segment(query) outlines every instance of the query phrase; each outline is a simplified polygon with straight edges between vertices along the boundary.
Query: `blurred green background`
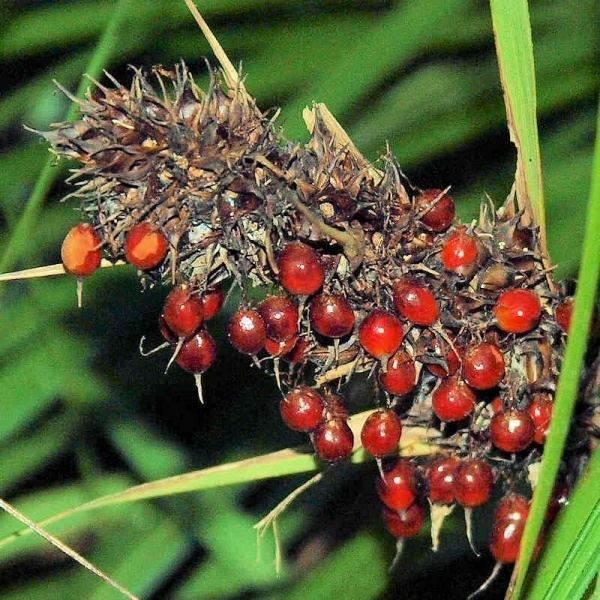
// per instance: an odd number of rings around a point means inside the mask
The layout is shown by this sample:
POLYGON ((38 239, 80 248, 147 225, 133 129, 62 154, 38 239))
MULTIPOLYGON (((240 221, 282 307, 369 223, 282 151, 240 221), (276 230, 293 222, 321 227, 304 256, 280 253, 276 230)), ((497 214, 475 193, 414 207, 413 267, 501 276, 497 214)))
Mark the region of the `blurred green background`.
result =
MULTIPOLYGON (((134 270, 126 267, 99 272, 86 284, 84 310, 76 310, 73 279, 58 277, 0 287, 0 493, 36 520, 129 485, 302 443, 304 438, 286 430, 279 420, 276 388, 226 345, 223 335, 227 309, 212 329, 222 346, 218 363, 204 378, 206 405, 199 407, 193 380, 175 369, 164 376, 165 354, 142 359, 136 348, 142 334, 159 343, 156 320, 166 289, 141 293, 134 270)), ((487 2, 474 0, 203 0, 198 5, 235 64, 242 62, 248 88, 263 109, 281 105, 280 123, 288 139, 307 139, 300 111, 314 100, 327 103, 362 151, 375 161, 388 142, 410 179, 420 187, 452 186, 462 219, 473 219, 485 194, 500 202, 510 190, 516 156, 507 134, 487 2)), ((281 577, 273 569, 273 542, 267 534, 257 563, 253 524, 306 477, 296 477, 95 511, 51 529, 121 583, 144 598, 204 599, 463 598, 484 580, 493 566, 489 556, 475 557, 467 547, 461 515, 445 522, 440 552, 432 554, 426 534, 406 544, 402 561, 390 576, 387 571, 394 554, 394 542, 382 532, 373 487, 374 465, 328 468, 324 482, 307 492, 279 521, 286 559, 281 577)), ((73 91, 117 2, 80 0, 0 2, 3 26, 0 36, 0 242, 5 247, 48 155, 46 146, 21 125, 44 129, 65 115, 69 101, 52 86, 53 77, 73 91)), ((550 248, 560 276, 574 275, 578 262, 590 172, 597 90, 598 4, 592 0, 533 0, 531 4, 550 248)), ((108 67, 123 83, 129 79, 128 65, 171 65, 183 57, 203 84, 210 51, 181 0, 131 0, 108 67)), ((45 543, 29 537, 0 551, 0 596, 4 599, 113 599, 120 595, 45 543)), ((70 188, 58 182, 18 254, 14 269, 58 262, 61 237, 79 218, 76 205, 57 202, 70 188)), ((485 512, 476 516, 476 531, 482 547, 487 534, 485 512)), ((13 518, 1 515, 0 537, 19 528, 13 518)), ((354 411, 370 404, 357 390, 351 401, 354 411)), ((487 598, 502 598, 507 572, 487 598)))

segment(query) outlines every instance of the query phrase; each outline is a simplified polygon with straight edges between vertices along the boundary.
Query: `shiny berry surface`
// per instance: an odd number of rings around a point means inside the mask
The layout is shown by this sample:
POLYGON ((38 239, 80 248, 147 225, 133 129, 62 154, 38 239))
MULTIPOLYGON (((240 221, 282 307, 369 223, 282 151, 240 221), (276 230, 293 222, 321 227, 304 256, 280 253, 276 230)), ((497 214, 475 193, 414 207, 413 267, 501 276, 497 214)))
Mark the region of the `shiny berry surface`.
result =
POLYGON ((393 395, 403 395, 409 393, 415 388, 416 382, 416 370, 414 361, 405 353, 401 351, 393 355, 388 361, 385 371, 379 370, 379 380, 384 390, 393 395))
POLYGON ((541 315, 541 305, 539 297, 535 292, 525 289, 515 289, 502 292, 498 298, 493 310, 497 325, 499 328, 508 333, 524 333, 533 329, 537 324, 541 315))
POLYGON ((518 557, 521 539, 525 528, 525 521, 521 520, 504 519, 502 520, 495 520, 492 527, 492 531, 490 543, 490 551, 495 559, 499 562, 507 564, 511 564, 515 562, 518 557))
POLYGON ((280 410, 281 416, 285 424, 290 428, 297 431, 306 432, 314 431, 321 422, 324 409, 324 402, 322 396, 314 390, 306 386, 302 386, 291 391, 283 397, 280 403, 280 410))
POLYGON ((178 340, 178 338, 169 327, 166 322, 162 314, 159 318, 159 329, 163 337, 167 342, 171 343, 176 344, 178 340))
POLYGON ((438 377, 445 377, 453 375, 457 372, 461 364, 459 357, 453 348, 446 342, 443 342, 435 338, 432 345, 435 356, 445 361, 446 365, 445 367, 440 364, 436 364, 428 362, 426 364, 427 368, 430 372, 438 377))
POLYGON ((383 478, 379 478, 377 482, 377 488, 378 494, 382 502, 388 507, 399 512, 405 510, 415 502, 416 496, 416 490, 415 469, 410 461, 403 459, 399 459, 393 467, 384 473, 383 478))
POLYGON ((311 295, 317 292, 322 286, 324 279, 324 270, 319 256, 316 251, 309 246, 300 242, 294 242, 287 245, 278 256, 277 263, 279 271, 279 279, 283 287, 292 294, 299 295, 311 295))
POLYGON ((393 298, 395 307, 399 314, 407 320, 415 324, 425 326, 430 326, 438 319, 439 313, 439 309, 433 292, 426 286, 418 282, 403 278, 393 283, 393 298))
POLYGON ((499 501, 494 513, 494 518, 496 521, 507 520, 524 521, 528 518, 530 508, 529 501, 527 498, 519 494, 513 493, 509 493, 499 501))
POLYGON ((485 390, 495 387, 503 379, 505 372, 505 363, 503 355, 499 348, 495 345, 487 342, 482 343, 468 348, 463 359, 462 372, 464 378, 468 385, 479 390, 485 390))
POLYGON ((384 507, 382 515, 385 526, 389 533, 398 538, 410 538, 417 534, 421 529, 425 520, 425 511, 419 504, 415 503, 403 511, 398 512, 384 507))
POLYGON ((451 196, 444 194, 442 189, 429 189, 423 191, 415 200, 415 209, 417 213, 421 215, 420 220, 430 229, 435 232, 442 232, 449 228, 453 221, 455 213, 455 205, 451 196))
POLYGON ((549 430, 552 416, 553 404, 550 400, 542 395, 534 395, 532 401, 527 409, 527 412, 534 425, 534 442, 538 444, 544 444, 549 430))
POLYGON ((256 354, 262 350, 266 341, 266 326, 263 319, 257 311, 250 309, 242 309, 235 312, 231 318, 228 327, 228 336, 231 343, 238 351, 247 354, 256 354))
POLYGON ((61 249, 61 259, 64 267, 67 272, 80 277, 90 276, 100 266, 102 255, 100 248, 101 242, 100 238, 91 225, 84 223, 80 223, 69 230, 63 241, 61 249))
POLYGON ((375 411, 366 419, 361 432, 361 440, 363 448, 370 454, 375 457, 382 457, 397 451, 402 431, 402 425, 400 419, 392 410, 385 409, 375 411))
POLYGON ((477 240, 474 236, 467 234, 463 228, 459 228, 447 238, 442 247, 441 258, 444 269, 461 275, 468 271, 477 261, 479 252, 477 240))
POLYGON ((519 452, 525 449, 532 443, 535 432, 535 426, 530 416, 525 411, 511 410, 502 411, 494 415, 490 423, 490 438, 493 445, 497 448, 506 452, 519 452))
POLYGON ((283 359, 288 362, 295 364, 301 364, 307 361, 310 350, 312 345, 309 339, 299 338, 289 352, 283 355, 283 359))
POLYGON ((283 356, 291 352, 295 346, 297 342, 298 338, 296 336, 285 341, 281 342, 274 341, 269 338, 265 340, 264 348, 266 352, 270 355, 274 357, 278 357, 283 356))
POLYGON ((184 285, 173 288, 166 298, 163 310, 163 316, 168 327, 179 337, 187 337, 191 335, 199 328, 203 321, 204 315, 202 302, 199 296, 189 286, 184 285))
POLYGON ((467 459, 460 462, 456 470, 454 477, 454 492, 456 501, 464 507, 473 508, 481 505, 487 502, 490 496, 492 490, 494 479, 492 469, 485 461, 478 459, 467 459))
POLYGON ((445 456, 434 461, 427 467, 426 476, 429 491, 428 495, 431 502, 439 504, 451 504, 455 501, 454 480, 456 471, 460 462, 458 458, 454 456, 445 456))
POLYGON ((574 306, 574 302, 572 298, 567 298, 556 306, 555 313, 556 322, 563 331, 563 332, 568 333, 572 317, 574 306))
POLYGON ((473 412, 475 406, 476 398, 474 393, 463 381, 456 377, 444 379, 432 394, 432 407, 434 412, 439 419, 446 422, 459 421, 465 418, 473 412))
POLYGON ((379 309, 375 309, 363 320, 359 328, 359 341, 364 350, 372 356, 379 359, 389 357, 397 351, 401 344, 404 336, 402 325, 398 318, 391 314, 379 309))
POLYGON ((189 372, 194 373, 201 373, 207 370, 215 361, 217 348, 214 340, 208 332, 204 331, 200 331, 183 344, 175 360, 180 367, 189 372))
POLYGON ((310 304, 310 321, 313 328, 316 332, 323 336, 331 338, 340 338, 349 335, 353 330, 355 323, 355 316, 350 304, 343 296, 339 295, 320 294, 313 299, 310 304))
POLYGON ((210 288, 202 293, 200 297, 202 303, 204 316, 204 320, 207 321, 215 317, 222 307, 225 299, 225 294, 220 286, 210 288))
POLYGON ((336 462, 347 458, 351 455, 353 447, 354 439, 353 433, 345 420, 337 419, 333 419, 320 424, 314 432, 313 441, 313 445, 316 452, 320 459, 329 462, 336 462))
POLYGON ((271 296, 264 299, 258 306, 258 311, 262 318, 266 326, 267 337, 276 342, 284 342, 296 336, 298 332, 298 308, 294 301, 284 296, 271 296))
POLYGON ((142 222, 134 226, 126 233, 124 243, 124 251, 127 262, 143 270, 151 269, 157 267, 164 260, 169 248, 169 244, 167 238, 149 222, 142 222))

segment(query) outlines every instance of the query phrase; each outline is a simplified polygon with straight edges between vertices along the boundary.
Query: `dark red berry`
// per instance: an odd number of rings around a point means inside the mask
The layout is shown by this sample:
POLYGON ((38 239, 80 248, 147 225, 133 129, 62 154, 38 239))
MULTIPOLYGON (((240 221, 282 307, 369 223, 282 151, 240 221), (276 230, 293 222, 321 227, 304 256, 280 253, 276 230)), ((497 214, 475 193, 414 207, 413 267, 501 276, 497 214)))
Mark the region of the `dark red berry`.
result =
POLYGON ((518 557, 521 540, 525 526, 525 521, 506 519, 493 522, 490 544, 490 550, 494 558, 499 562, 507 564, 514 563, 518 557))
POLYGON ((488 501, 493 485, 494 478, 492 470, 489 465, 485 461, 478 459, 465 459, 459 464, 455 472, 454 479, 454 493, 457 502, 465 507, 473 508, 481 505, 488 501))
POLYGON ((397 451, 402 429, 402 425, 398 416, 392 410, 386 409, 384 410, 378 410, 373 413, 366 419, 361 432, 361 440, 363 448, 370 454, 375 457, 382 457, 397 451))
POLYGON ((318 291, 322 286, 324 279, 324 272, 320 257, 314 249, 307 245, 300 242, 294 242, 287 245, 278 256, 277 264, 279 271, 279 279, 282 285, 288 292, 298 295, 311 295, 318 291))
POLYGON ((155 226, 148 222, 141 222, 134 226, 126 233, 124 243, 124 251, 127 262, 135 266, 139 269, 145 270, 155 268, 164 260, 169 248, 169 244, 167 239, 155 226))
POLYGON ((216 343, 210 334, 203 330, 198 332, 183 344, 175 360, 180 367, 189 372, 197 374, 206 371, 214 362, 216 358, 216 343))
POLYGON ((404 511, 415 502, 416 496, 416 478, 415 469, 412 463, 404 459, 399 459, 393 467, 384 473, 383 478, 379 478, 377 482, 377 488, 378 494, 383 503, 390 508, 397 511, 404 511))
POLYGON ((281 342, 274 341, 268 338, 265 341, 264 348, 268 354, 274 357, 278 357, 286 355, 292 351, 295 346, 297 342, 298 338, 296 336, 285 341, 281 342))
POLYGON ((415 503, 405 510, 398 512, 384 507, 382 515, 386 529, 394 536, 398 538, 408 538, 417 534, 423 526, 425 519, 425 511, 419 504, 415 503))
POLYGON ((442 247, 441 258, 444 268, 448 271, 463 275, 470 271, 473 266, 477 262, 479 254, 479 248, 477 238, 466 233, 465 229, 462 227, 455 230, 446 240, 442 247))
POLYGON ((435 337, 432 346, 436 357, 444 360, 446 364, 446 369, 441 365, 428 362, 425 363, 429 371, 438 377, 445 377, 453 375, 457 372, 461 364, 460 359, 454 349, 449 346, 446 342, 442 342, 435 337))
POLYGON ((228 336, 232 345, 239 351, 246 354, 256 354, 262 350, 266 341, 266 327, 263 319, 257 311, 250 309, 241 309, 233 314, 229 323, 228 330, 228 336))
POLYGON ((98 269, 101 263, 102 254, 100 248, 102 241, 91 225, 86 223, 80 223, 69 230, 63 241, 61 249, 61 257, 64 268, 67 272, 80 277, 88 276, 98 269))
POLYGON ((464 378, 468 385, 476 389, 481 390, 489 389, 495 387, 503 379, 505 372, 505 364, 503 354, 497 346, 491 343, 485 342, 468 348, 463 359, 462 372, 464 378))
POLYGON ((551 421, 553 408, 553 404, 549 398, 541 394, 535 394, 527 410, 528 413, 535 427, 534 438, 535 443, 544 445, 551 421))
POLYGON ((199 296, 195 294, 191 287, 186 285, 182 285, 172 289, 166 298, 163 310, 163 316, 168 327, 179 337, 186 337, 190 336, 199 328, 203 321, 204 317, 202 302, 199 296))
POLYGON ((280 402, 280 410, 282 418, 286 425, 290 428, 297 431, 308 432, 313 431, 321 422, 324 409, 324 402, 322 396, 316 391, 306 386, 301 386, 288 393, 280 402))
POLYGON ((574 302, 573 298, 567 298, 557 305, 555 311, 555 315, 556 321, 560 328, 566 333, 568 333, 572 317, 574 306, 574 302))
POLYGON ((531 418, 526 412, 517 410, 502 411, 494 415, 490 423, 490 437, 493 445, 497 448, 504 451, 513 453, 521 451, 528 447, 532 442, 535 434, 535 427, 531 418))
POLYGON ((178 338, 169 327, 166 322, 162 314, 159 318, 159 329, 164 339, 168 342, 174 344, 178 342, 178 338))
POLYGON ((310 340, 302 338, 299 339, 295 338, 291 338, 297 340, 292 349, 287 353, 283 355, 283 359, 291 363, 296 364, 300 364, 306 362, 312 344, 311 344, 310 340))
POLYGON ((216 286, 208 289, 200 296, 204 313, 204 320, 207 321, 211 319, 219 312, 223 305, 225 297, 225 294, 220 286, 216 286))
POLYGON ((404 336, 402 325, 398 318, 391 314, 379 309, 375 309, 363 320, 359 328, 359 341, 364 350, 377 359, 386 359, 395 353, 399 348, 404 336))
POLYGON ((432 398, 432 408, 437 417, 442 421, 448 422, 459 421, 465 418, 473 412, 475 405, 476 397, 472 390, 461 380, 457 377, 451 377, 443 380, 433 393, 432 398))
POLYGON ((451 504, 455 502, 454 480, 456 471, 461 460, 454 456, 446 456, 433 461, 427 468, 426 475, 429 491, 429 498, 432 503, 443 504, 451 504))
POLYGON ((430 289, 425 285, 407 278, 403 278, 394 282, 393 287, 393 296, 395 308, 402 317, 415 324, 425 326, 430 326, 438 319, 439 313, 439 309, 434 295, 430 289))
POLYGON ((502 400, 500 396, 495 396, 493 400, 490 402, 490 406, 492 410, 492 413, 495 414, 502 411, 503 409, 503 405, 502 400))
POLYGON ((313 445, 319 458, 325 461, 334 462, 347 458, 351 455, 353 447, 354 439, 353 433, 345 420, 335 419, 321 423, 314 432, 313 439, 313 445))
POLYGON ((262 318, 266 326, 267 337, 274 341, 279 342, 286 341, 296 336, 298 332, 298 306, 290 299, 283 296, 270 296, 263 300, 258 307, 258 311, 262 318))
POLYGON ((413 390, 416 384, 416 370, 414 361, 404 352, 399 351, 388 360, 385 371, 379 370, 379 380, 384 390, 393 395, 403 395, 408 393, 413 390))
POLYGON ((433 231, 438 232, 442 232, 449 228, 454 219, 455 211, 455 206, 452 197, 443 193, 443 190, 437 189, 429 189, 423 191, 415 200, 415 208, 417 213, 421 215, 420 221, 433 231))
POLYGON ((355 321, 355 316, 349 302, 341 295, 320 294, 311 301, 310 308, 310 321, 313 328, 316 332, 323 336, 331 338, 341 338, 351 333, 354 327, 355 321))
POLYGON ((529 514, 529 500, 525 497, 519 494, 513 493, 509 493, 499 501, 494 514, 494 521, 508 520, 525 521, 529 514))
POLYGON ((348 418, 349 414, 348 410, 342 397, 331 392, 324 392, 323 397, 325 404, 325 410, 326 420, 345 420, 348 418))
POLYGON ((493 310, 498 327, 504 331, 510 333, 524 333, 533 329, 537 324, 541 315, 541 305, 539 297, 536 293, 531 290, 523 289, 514 289, 502 292, 499 297, 493 310))
POLYGON ((560 510, 569 503, 570 488, 563 482, 559 482, 555 487, 547 510, 546 519, 546 523, 552 523, 556 518, 560 510))

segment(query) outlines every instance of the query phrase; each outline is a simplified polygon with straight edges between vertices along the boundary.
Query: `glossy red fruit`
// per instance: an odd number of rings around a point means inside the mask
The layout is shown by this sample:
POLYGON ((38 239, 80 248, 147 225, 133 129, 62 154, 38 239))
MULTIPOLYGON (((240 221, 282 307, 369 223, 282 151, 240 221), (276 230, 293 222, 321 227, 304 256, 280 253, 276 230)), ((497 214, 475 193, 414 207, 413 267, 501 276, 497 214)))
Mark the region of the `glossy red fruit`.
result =
POLYGON ((168 327, 179 337, 186 337, 190 336, 199 328, 203 321, 204 317, 202 302, 200 298, 190 286, 182 285, 172 289, 166 298, 163 310, 163 316, 168 327))
POLYGON ((301 364, 307 361, 308 355, 312 345, 311 341, 307 339, 302 338, 298 339, 297 340, 292 349, 287 353, 283 355, 283 359, 293 364, 301 364))
POLYGON ((262 318, 266 326, 267 337, 276 342, 284 342, 296 336, 298 332, 298 306, 290 299, 283 296, 271 296, 264 299, 258 306, 258 311, 262 318))
POLYGON ((407 509, 415 502, 416 496, 416 478, 415 469, 412 463, 404 459, 399 459, 393 467, 384 473, 383 478, 379 478, 377 482, 377 488, 378 494, 382 502, 388 507, 397 511, 403 511, 407 509))
POLYGON ((308 432, 312 431, 318 427, 322 420, 324 408, 324 402, 322 396, 316 391, 306 386, 301 386, 291 391, 283 397, 280 403, 280 412, 283 420, 288 427, 294 430, 304 432, 308 432))
POLYGON ((263 319, 257 311, 250 309, 242 309, 235 312, 232 316, 228 326, 228 336, 231 343, 237 350, 243 353, 255 355, 263 349, 266 341, 266 326, 263 319))
POLYGON ((287 245, 278 256, 277 263, 279 271, 279 279, 283 287, 292 294, 301 295, 312 295, 320 289, 324 280, 324 270, 319 256, 316 251, 309 246, 301 242, 294 242, 287 245))
POLYGON ((492 410, 492 413, 495 414, 502 411, 503 409, 503 405, 502 400, 500 396, 495 396, 493 400, 490 402, 490 406, 492 410))
POLYGON ((386 371, 379 370, 379 380, 384 390, 393 395, 403 395, 408 393, 413 390, 416 384, 416 370, 414 361, 404 352, 399 351, 390 358, 387 363, 386 371))
POLYGON ((512 453, 521 451, 528 447, 532 442, 535 434, 535 426, 530 416, 525 411, 513 410, 502 411, 494 415, 490 423, 490 439, 495 447, 506 452, 512 453))
POLYGON ((544 444, 551 422, 553 408, 553 404, 550 399, 541 394, 534 396, 527 410, 527 412, 533 422, 535 430, 534 435, 534 442, 538 444, 544 444))
POLYGON ((422 215, 420 221, 433 231, 438 232, 442 232, 449 228, 453 221, 455 213, 455 205, 451 196, 444 194, 442 189, 429 189, 423 191, 415 200, 415 209, 418 214, 422 215))
POLYGON ((473 412, 476 401, 476 397, 472 390, 461 380, 457 377, 451 377, 443 380, 433 393, 432 398, 432 408, 437 417, 442 421, 448 422, 459 421, 465 418, 473 412))
POLYGON ((336 462, 347 458, 351 455, 354 441, 354 437, 352 432, 345 420, 333 419, 320 424, 313 434, 313 445, 319 458, 328 462, 336 462))
POLYGON ((205 371, 215 362, 217 346, 214 340, 208 332, 203 330, 198 332, 183 344, 175 360, 180 367, 189 372, 197 374, 205 371))
POLYGON ((395 353, 399 348, 404 336, 402 325, 398 318, 391 314, 379 309, 375 309, 363 320, 359 328, 359 341, 364 350, 372 356, 378 359, 386 359, 395 353))
POLYGON ((467 459, 460 462, 455 472, 454 479, 454 492, 456 501, 464 507, 473 508, 481 505, 488 501, 493 486, 494 478, 492 469, 485 461, 478 459, 467 459))
POLYGON ((61 249, 61 257, 64 268, 67 272, 80 277, 85 277, 90 275, 99 268, 101 262, 102 254, 100 248, 102 241, 91 225, 86 223, 80 223, 69 230, 63 241, 61 249))
POLYGON ((444 268, 448 271, 462 275, 466 273, 476 264, 479 254, 478 242, 476 237, 466 233, 465 229, 461 227, 456 229, 446 240, 442 247, 441 258, 444 268))
POLYGON ((341 295, 320 294, 311 301, 310 308, 310 321, 313 328, 316 332, 323 336, 331 338, 340 338, 349 335, 353 330, 355 323, 355 315, 349 302, 341 295))
POLYGON ((455 502, 454 481, 456 471, 461 461, 455 456, 446 456, 433 461, 427 468, 426 475, 429 491, 429 498, 432 503, 441 504, 451 504, 455 502))
POLYGON ((395 511, 384 507, 382 515, 386 529, 394 536, 398 538, 408 538, 417 534, 423 526, 425 519, 425 511, 419 504, 415 503, 402 512, 395 511))
POLYGON ((219 312, 223 305, 225 297, 224 292, 220 286, 215 286, 203 292, 200 298, 202 303, 204 316, 204 320, 207 321, 213 318, 219 312))
POLYGON ((159 320, 159 329, 164 339, 168 342, 174 344, 178 343, 178 338, 171 330, 167 324, 165 320, 163 315, 160 315, 159 320))
POLYGON ((386 409, 374 411, 366 420, 361 431, 361 440, 363 448, 370 454, 375 457, 381 457, 397 452, 402 430, 402 426, 400 418, 392 410, 386 409))
POLYGON ((395 308, 402 317, 415 324, 425 326, 433 325, 438 318, 439 314, 439 309, 433 292, 425 285, 407 278, 403 278, 394 282, 393 287, 393 297, 395 308))
POLYGON ((462 368, 462 373, 467 384, 476 389, 481 390, 485 390, 495 387, 503 379, 505 372, 505 363, 503 355, 499 348, 493 344, 488 342, 484 342, 468 348, 463 359, 462 368))
POLYGON ((437 357, 444 360, 446 364, 446 369, 441 365, 430 363, 425 363, 429 371, 433 374, 441 378, 453 375, 457 372, 461 364, 460 359, 456 352, 450 346, 450 345, 435 338, 432 344, 433 351, 437 357))
POLYGON ((525 521, 529 514, 530 504, 528 499, 520 494, 513 493, 509 493, 500 500, 496 508, 494 515, 494 520, 499 521, 506 520, 525 521))
POLYGON ((281 342, 277 342, 268 338, 265 341, 264 348, 268 354, 274 357, 278 357, 286 355, 292 351, 295 346, 297 342, 298 338, 296 336, 286 341, 281 342))
POLYGON ((511 564, 515 562, 518 557, 521 540, 525 526, 525 521, 507 519, 493 522, 490 544, 490 550, 494 558, 499 562, 507 564, 511 564))
POLYGON ((570 488, 563 482, 559 482, 555 487, 547 510, 546 519, 546 523, 552 523, 556 518, 561 509, 569 503, 570 488))
POLYGON ((560 328, 566 333, 568 333, 572 317, 574 306, 574 302, 573 298, 567 298, 557 305, 555 311, 555 315, 556 321, 560 328))
POLYGON ((157 267, 164 260, 169 248, 169 244, 167 239, 155 226, 148 222, 142 222, 137 224, 126 233, 124 243, 124 251, 127 262, 135 266, 139 269, 146 270, 157 267))
POLYGON ((493 310, 496 320, 497 326, 504 331, 510 333, 524 333, 533 329, 537 324, 540 318, 542 309, 539 297, 534 291, 525 289, 513 289, 502 292, 499 297, 493 310))

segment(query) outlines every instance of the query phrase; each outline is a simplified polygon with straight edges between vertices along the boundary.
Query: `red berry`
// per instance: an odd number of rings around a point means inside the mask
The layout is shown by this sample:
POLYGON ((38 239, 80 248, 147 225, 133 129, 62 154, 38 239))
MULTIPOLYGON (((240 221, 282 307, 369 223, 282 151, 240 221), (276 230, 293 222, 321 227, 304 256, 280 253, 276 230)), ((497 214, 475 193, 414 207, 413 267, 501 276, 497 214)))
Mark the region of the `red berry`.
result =
POLYGON ((574 302, 573 298, 567 298, 557 305, 555 311, 555 315, 556 321, 560 328, 566 333, 568 333, 571 321, 574 306, 574 302))
POLYGON ((201 373, 207 370, 214 362, 216 358, 216 343, 210 334, 203 330, 197 333, 183 344, 175 360, 180 367, 189 372, 194 373, 201 373))
POLYGON ((429 465, 427 469, 426 474, 429 490, 429 498, 432 503, 443 504, 451 504, 455 501, 454 482, 456 471, 460 462, 458 458, 454 456, 446 456, 436 460, 429 465))
POLYGON ((569 503, 570 488, 563 482, 559 482, 555 487, 547 510, 546 519, 546 523, 552 523, 556 518, 560 510, 569 503))
POLYGON ((239 351, 246 354, 256 354, 261 351, 265 344, 266 340, 266 327, 263 319, 257 311, 249 309, 242 309, 237 311, 232 316, 228 328, 228 336, 232 345, 239 351))
POLYGON ((535 443, 540 444, 544 444, 550 426, 553 408, 553 403, 546 397, 542 395, 534 395, 532 401, 527 410, 527 411, 535 427, 534 438, 535 443))
POLYGON ((529 514, 529 500, 520 494, 510 493, 499 501, 494 514, 494 520, 499 521, 506 520, 525 521, 529 514))
POLYGON ((461 364, 459 357, 453 348, 451 348, 449 344, 440 342, 436 337, 432 344, 433 350, 437 356, 445 361, 446 365, 446 369, 441 365, 430 363, 425 363, 430 372, 438 377, 445 377, 453 375, 457 372, 461 364))
POLYGON ((282 342, 277 342, 268 338, 265 341, 264 348, 268 354, 274 357, 278 357, 289 354, 296 344, 298 339, 296 336, 294 337, 282 342))
POLYGON ((521 451, 528 447, 533 440, 535 432, 535 427, 531 418, 526 412, 517 410, 510 410, 506 411, 502 411, 494 415, 490 423, 490 437, 493 445, 503 451, 512 453, 521 451))
POLYGON ((490 404, 493 414, 495 414, 503 410, 503 405, 502 400, 500 396, 495 396, 495 397, 490 403, 490 404))
POLYGON ((438 319, 439 313, 439 309, 434 295, 428 287, 418 282, 405 278, 403 278, 393 283, 393 296, 395 308, 402 317, 415 324, 425 326, 430 326, 438 319))
POLYGON ((468 385, 476 389, 481 390, 489 389, 495 387, 503 379, 505 372, 505 364, 503 354, 496 345, 486 342, 468 348, 463 360, 462 373, 464 378, 468 385))
POLYGON ((322 396, 317 392, 306 386, 302 386, 291 391, 280 401, 280 410, 282 418, 286 425, 290 428, 297 431, 308 432, 313 431, 321 422, 324 409, 324 402, 322 396))
POLYGON ((287 245, 278 256, 277 263, 279 271, 279 279, 284 288, 290 293, 298 295, 311 295, 318 291, 322 286, 324 279, 324 272, 320 257, 314 249, 307 245, 300 242, 294 242, 287 245))
POLYGON ((535 292, 525 289, 514 289, 502 292, 499 297, 493 311, 496 318, 497 326, 504 331, 510 333, 524 333, 533 329, 537 324, 541 315, 541 304, 538 296, 535 292))
POLYGON ((200 298, 202 303, 204 316, 204 320, 207 321, 211 319, 219 312, 223 305, 225 297, 225 294, 220 286, 215 286, 203 292, 200 298))
POLYGON ((416 370, 414 361, 404 352, 399 351, 390 358, 387 363, 386 371, 379 370, 379 380, 384 390, 393 395, 403 395, 408 393, 413 390, 416 384, 416 370))
POLYGON ((393 467, 384 473, 383 478, 378 479, 377 484, 377 490, 380 498, 385 505, 394 510, 403 511, 407 509, 415 502, 416 496, 416 491, 415 487, 416 483, 415 469, 412 463, 404 459, 399 459, 393 467))
POLYGON ((286 341, 296 336, 298 332, 298 306, 290 299, 283 296, 270 296, 263 300, 258 307, 258 311, 264 321, 266 327, 267 337, 274 341, 279 342, 286 341))
POLYGON ((100 248, 102 241, 91 225, 86 223, 80 223, 69 230, 63 241, 61 249, 61 257, 64 268, 67 272, 80 277, 90 276, 100 266, 102 255, 100 248))
POLYGON ((355 321, 355 316, 350 304, 343 296, 339 295, 320 294, 313 299, 310 305, 310 321, 312 326, 316 332, 323 336, 333 338, 341 338, 351 333, 354 327, 355 321))
POLYGON ((318 456, 323 460, 330 462, 335 462, 347 458, 351 455, 354 441, 354 437, 352 432, 345 420, 335 419, 326 421, 318 426, 314 433, 313 440, 313 445, 318 456))
POLYGON ((124 248, 126 261, 140 269, 145 270, 157 267, 164 259, 168 251, 169 245, 167 238, 149 222, 140 222, 131 229, 125 234, 124 248))
POLYGON ((477 261, 479 253, 477 238, 466 233, 464 228, 457 228, 446 240, 443 245, 441 255, 442 264, 446 270, 462 275, 466 274, 477 261))
POLYGON ((375 457, 382 457, 397 451, 402 429, 402 425, 400 419, 392 410, 387 409, 374 411, 366 420, 361 431, 361 442, 365 450, 375 457))
POLYGON ((178 338, 171 330, 167 324, 165 320, 163 315, 160 315, 159 320, 159 329, 164 339, 168 342, 174 344, 178 342, 178 338))
POLYGON ((288 353, 284 354, 283 359, 289 362, 294 364, 298 364, 306 362, 309 352, 311 348, 311 344, 310 340, 301 338, 302 339, 292 338, 293 339, 297 339, 296 343, 288 353))
POLYGON ((331 392, 325 392, 323 396, 325 404, 325 408, 326 420, 345 420, 348 418, 349 414, 348 410, 342 397, 331 392))
POLYGON ((166 298, 163 310, 163 316, 168 327, 179 337, 187 337, 191 335, 199 328, 203 321, 204 317, 202 302, 199 296, 193 292, 192 288, 186 285, 184 285, 173 288, 166 298))
POLYGON ((466 459, 459 464, 454 475, 454 493, 457 502, 465 507, 473 508, 484 504, 490 497, 494 479, 492 470, 489 465, 485 461, 478 459, 466 459))
POLYGON ((374 309, 362 322, 359 329, 359 342, 365 351, 377 359, 385 359, 394 354, 402 342, 404 335, 402 325, 398 318, 391 314, 379 309, 374 309))
POLYGON ((443 380, 433 393, 432 398, 432 408, 437 417, 442 421, 448 422, 459 421, 465 418, 473 412, 475 405, 476 397, 472 390, 461 380, 456 377, 451 377, 443 380))
POLYGON ((382 515, 387 530, 394 536, 398 538, 408 538, 417 534, 423 526, 425 519, 425 511, 419 504, 415 503, 403 511, 397 512, 384 507, 382 515))
POLYGON ((525 526, 525 521, 506 519, 505 520, 495 521, 493 525, 490 543, 490 550, 494 558, 499 562, 509 564, 515 562, 518 556, 521 540, 525 526))
POLYGON ((420 219, 428 228, 436 232, 444 231, 449 228, 453 221, 455 213, 455 206, 452 197, 446 194, 443 194, 443 190, 437 189, 429 189, 423 191, 415 200, 415 208, 418 213, 422 215, 420 219))

